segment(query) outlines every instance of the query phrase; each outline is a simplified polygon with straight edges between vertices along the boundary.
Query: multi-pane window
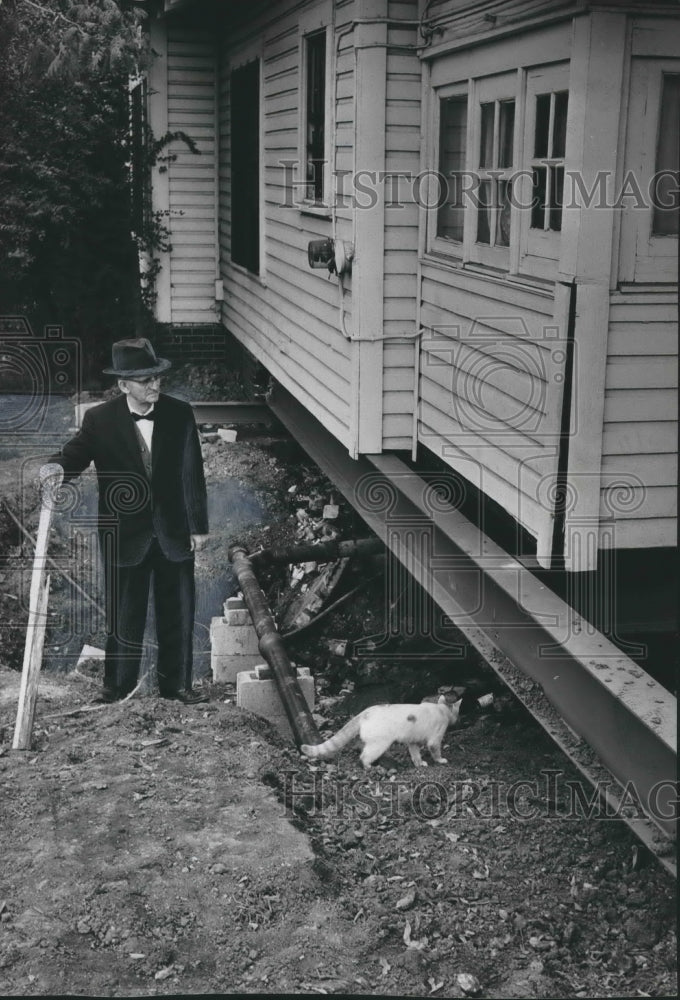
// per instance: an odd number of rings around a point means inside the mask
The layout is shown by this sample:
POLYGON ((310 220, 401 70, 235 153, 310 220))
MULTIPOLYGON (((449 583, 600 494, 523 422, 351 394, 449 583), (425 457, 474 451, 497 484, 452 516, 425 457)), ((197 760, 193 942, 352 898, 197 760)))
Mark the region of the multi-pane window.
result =
POLYGON ((429 247, 434 253, 449 254, 466 261, 516 273, 525 272, 548 278, 553 277, 560 250, 567 136, 569 65, 563 62, 522 72, 505 72, 448 84, 438 91, 434 112, 438 130, 433 155, 437 157, 438 168, 437 191, 433 179, 428 189, 431 225, 429 247))
POLYGON ((326 29, 323 30, 307 36, 305 40, 306 72, 305 173, 305 199, 315 205, 324 204, 326 165, 326 29))
POLYGON ((562 210, 564 183, 564 159, 565 155, 568 99, 568 90, 536 94, 534 134, 533 138, 531 227, 539 230, 560 232, 562 223, 562 210))
POLYGON ((680 74, 664 74, 661 91, 661 100, 656 155, 655 182, 653 186, 653 206, 652 236, 667 236, 678 235, 678 222, 680 209, 679 186, 679 134, 680 112, 680 74))
POLYGON ((439 165, 441 196, 437 216, 437 236, 451 241, 462 242, 464 233, 463 175, 466 165, 467 127, 467 95, 457 95, 440 100, 440 130, 439 165))
POLYGON ((506 247, 510 246, 510 219, 512 172, 514 155, 515 100, 497 100, 483 103, 480 108, 480 134, 479 155, 477 167, 479 179, 478 197, 479 201, 476 224, 476 242, 484 245, 506 247))

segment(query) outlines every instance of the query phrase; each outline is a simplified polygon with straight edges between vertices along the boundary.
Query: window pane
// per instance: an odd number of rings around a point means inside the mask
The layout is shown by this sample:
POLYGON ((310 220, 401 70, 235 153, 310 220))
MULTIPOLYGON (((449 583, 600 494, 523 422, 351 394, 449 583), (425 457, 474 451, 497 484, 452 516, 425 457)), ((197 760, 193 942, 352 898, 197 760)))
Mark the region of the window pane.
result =
POLYGON ((491 181, 481 181, 479 188, 479 208, 477 214, 477 242, 485 244, 490 244, 491 223, 491 181))
POLYGON ((440 101, 440 141, 439 164, 443 203, 438 210, 437 223, 437 235, 451 240, 462 241, 464 216, 462 197, 462 172, 465 168, 467 117, 467 96, 461 96, 440 101))
POLYGON ((662 93, 659 132, 656 154, 656 175, 653 196, 654 201, 653 224, 652 229, 654 235, 671 235, 678 234, 678 217, 680 206, 678 191, 679 181, 679 156, 678 151, 680 111, 680 75, 664 75, 662 93))
POLYGON ((306 104, 307 122, 306 144, 307 148, 306 177, 307 182, 306 198, 318 204, 323 202, 324 161, 325 151, 325 96, 326 32, 322 31, 311 36, 306 40, 307 50, 307 100, 306 104))
POLYGON ((555 93, 555 103, 553 133, 553 143, 552 156, 555 158, 563 158, 565 154, 568 99, 568 91, 563 91, 555 93))
POLYGON ((542 94, 537 96, 536 101, 536 110, 534 158, 546 158, 548 155, 548 143, 550 112, 550 94, 542 94))
POLYGON ((544 215, 546 195, 546 179, 547 171, 546 167, 534 167, 533 172, 532 193, 531 228, 544 229, 544 215))
POLYGON ((561 225, 564 181, 564 168, 561 166, 550 167, 551 177, 550 206, 549 221, 549 228, 554 231, 561 231, 561 225))
POLYGON ((510 194, 511 182, 506 180, 502 180, 498 182, 498 203, 499 209, 497 215, 497 222, 495 244, 507 247, 510 243, 510 194))
POLYGON ((497 166, 501 168, 510 168, 513 164, 513 141, 514 135, 515 101, 504 101, 500 105, 499 143, 498 162, 497 166))
POLYGON ((490 168, 493 166, 493 143, 494 121, 494 103, 486 103, 481 105, 481 128, 480 151, 479 166, 490 168))

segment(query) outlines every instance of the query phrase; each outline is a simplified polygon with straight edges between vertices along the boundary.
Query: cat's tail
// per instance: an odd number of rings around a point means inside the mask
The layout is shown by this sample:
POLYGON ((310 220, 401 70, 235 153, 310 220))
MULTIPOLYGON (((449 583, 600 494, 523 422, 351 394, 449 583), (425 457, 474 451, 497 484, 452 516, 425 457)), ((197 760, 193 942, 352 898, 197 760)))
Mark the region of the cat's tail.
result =
POLYGON ((335 755, 355 737, 359 734, 360 722, 360 716, 356 716, 351 719, 335 734, 330 738, 324 742, 316 745, 302 745, 300 748, 305 755, 311 758, 316 758, 327 759, 335 755))

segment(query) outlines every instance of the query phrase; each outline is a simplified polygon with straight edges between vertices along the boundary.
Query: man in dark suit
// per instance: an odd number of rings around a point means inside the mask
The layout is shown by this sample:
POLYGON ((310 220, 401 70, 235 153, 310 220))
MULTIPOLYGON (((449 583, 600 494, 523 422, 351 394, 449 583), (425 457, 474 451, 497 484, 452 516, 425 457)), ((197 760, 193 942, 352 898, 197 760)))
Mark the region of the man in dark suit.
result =
POLYGON ((192 690, 192 641, 195 605, 194 552, 203 545, 208 532, 206 491, 198 432, 190 405, 160 392, 160 379, 171 363, 157 356, 148 339, 140 338, 117 342, 112 349, 112 366, 103 373, 116 376, 122 395, 86 411, 80 431, 41 470, 41 480, 50 493, 58 489, 63 479, 72 480, 94 461, 99 484, 98 529, 106 580, 107 632, 103 701, 117 701, 137 685, 151 578, 153 582, 158 648, 157 672, 160 694, 189 704, 207 699, 192 690))

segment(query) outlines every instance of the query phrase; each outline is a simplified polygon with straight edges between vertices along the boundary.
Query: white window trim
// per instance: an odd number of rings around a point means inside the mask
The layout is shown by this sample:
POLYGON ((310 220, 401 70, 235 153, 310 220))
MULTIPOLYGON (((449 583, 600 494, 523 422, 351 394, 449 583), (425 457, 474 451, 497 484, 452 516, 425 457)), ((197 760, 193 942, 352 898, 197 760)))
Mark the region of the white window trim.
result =
MULTIPOLYGON (((517 116, 518 97, 517 88, 517 72, 512 72, 496 76, 482 78, 472 81, 468 113, 471 120, 471 129, 468 134, 471 140, 468 149, 468 168, 474 172, 481 171, 478 164, 480 152, 481 130, 481 107, 484 103, 507 101, 511 100, 515 102, 515 112, 513 134, 513 164, 501 172, 512 174, 517 168, 518 143, 517 116)), ((511 247, 493 246, 477 242, 476 238, 478 215, 476 210, 466 214, 464 233, 465 257, 473 263, 483 264, 506 272, 510 270, 511 256, 511 247)), ((513 228, 514 220, 511 213, 511 245, 516 235, 513 228)), ((483 171, 488 173, 488 167, 483 171)))
MULTIPOLYGON (((569 63, 563 63, 542 67, 537 70, 529 70, 526 75, 526 84, 523 97, 523 106, 525 110, 525 123, 522 152, 522 174, 518 188, 518 201, 521 206, 529 205, 532 197, 531 165, 534 160, 534 138, 536 114, 536 98, 538 94, 569 90, 569 63)), ((561 232, 536 230, 531 228, 531 209, 522 207, 517 210, 520 217, 520 242, 519 267, 521 272, 545 278, 555 279, 561 251, 561 232)))
POLYGON ((298 82, 299 103, 298 112, 298 165, 297 190, 302 190, 306 179, 307 87, 307 38, 324 30, 326 41, 325 78, 325 113, 323 194, 322 205, 304 197, 296 202, 302 214, 330 217, 332 206, 332 170, 334 105, 332 91, 334 60, 334 36, 331 23, 331 5, 325 2, 318 11, 310 11, 301 20, 298 26, 299 77, 298 82))
POLYGON ((432 99, 430 136, 431 140, 428 156, 428 162, 434 165, 427 175, 426 192, 426 204, 429 209, 427 213, 427 246, 430 252, 438 255, 453 256, 462 261, 464 254, 464 239, 459 241, 438 236, 438 208, 436 204, 441 192, 436 175, 439 170, 440 147, 441 101, 454 97, 466 96, 468 102, 465 169, 468 170, 468 151, 470 147, 471 133, 470 99, 471 81, 463 81, 458 83, 442 87, 434 91, 432 99))
MULTIPOLYGON (((663 75, 680 73, 680 59, 635 59, 631 76, 631 98, 629 108, 626 172, 631 171, 638 176, 640 188, 649 201, 649 183, 655 172, 663 80, 663 75)), ((653 207, 651 203, 644 209, 629 204, 623 207, 620 279, 641 282, 677 282, 678 236, 656 236, 652 233, 653 207)))
POLYGON ((484 273, 499 275, 506 279, 541 284, 556 280, 562 232, 540 234, 550 246, 550 257, 545 259, 528 252, 527 241, 530 228, 530 210, 521 207, 531 201, 531 180, 526 167, 528 150, 533 158, 535 108, 528 115, 528 105, 537 92, 548 90, 569 90, 569 62, 560 61, 533 72, 534 80, 541 85, 538 91, 528 91, 527 80, 531 72, 521 67, 508 72, 475 79, 460 80, 429 89, 429 139, 426 149, 427 184, 423 186, 426 208, 424 257, 458 267, 464 267, 484 273), (476 242, 477 213, 471 205, 465 213, 463 241, 456 241, 437 236, 439 184, 436 177, 439 164, 441 101, 451 97, 464 95, 468 97, 466 171, 477 171, 481 133, 481 104, 493 100, 515 100, 515 114, 513 144, 513 166, 508 171, 519 175, 518 186, 511 210, 511 235, 509 247, 493 247, 476 242))

